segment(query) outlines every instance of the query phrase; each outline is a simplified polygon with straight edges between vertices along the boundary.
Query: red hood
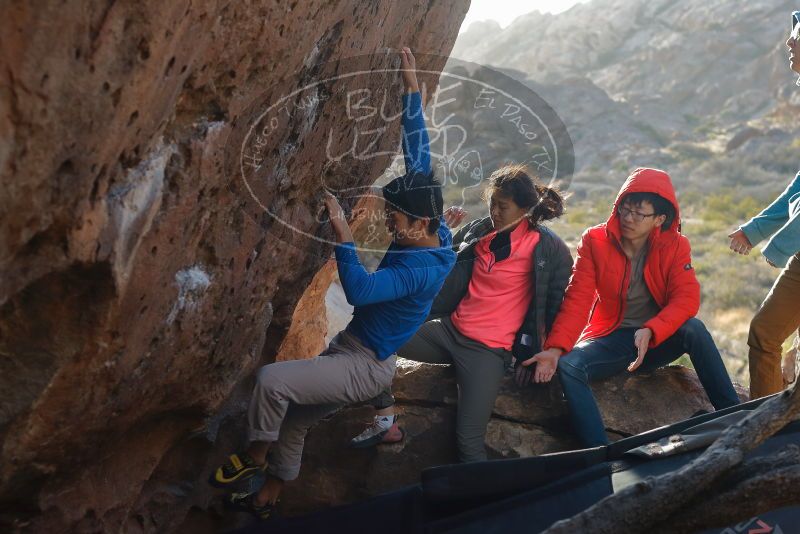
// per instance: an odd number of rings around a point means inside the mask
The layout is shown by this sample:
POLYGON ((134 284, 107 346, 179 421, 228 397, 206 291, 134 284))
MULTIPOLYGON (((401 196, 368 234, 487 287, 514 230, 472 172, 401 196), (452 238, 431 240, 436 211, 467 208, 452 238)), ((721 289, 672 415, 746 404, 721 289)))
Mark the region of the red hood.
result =
POLYGON ((618 240, 621 239, 620 223, 617 212, 618 205, 623 197, 628 194, 642 192, 655 193, 671 202, 675 210, 675 217, 668 230, 662 232, 661 227, 654 228, 651 239, 655 239, 663 233, 671 233, 678 234, 680 230, 680 210, 670 176, 664 171, 652 168, 637 168, 628 178, 621 188, 616 198, 610 215, 606 225, 607 231, 615 236, 618 240))

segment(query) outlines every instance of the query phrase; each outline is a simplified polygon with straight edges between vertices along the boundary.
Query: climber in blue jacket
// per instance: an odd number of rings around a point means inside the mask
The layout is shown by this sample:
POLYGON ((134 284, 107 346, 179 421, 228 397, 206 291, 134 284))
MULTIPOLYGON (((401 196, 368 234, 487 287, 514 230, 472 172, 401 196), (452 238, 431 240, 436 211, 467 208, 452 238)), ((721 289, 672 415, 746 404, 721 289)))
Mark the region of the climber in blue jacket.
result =
POLYGON ((360 262, 344 212, 334 196, 327 192, 325 202, 337 243, 335 253, 341 283, 348 301, 354 308, 353 318, 346 328, 335 337, 325 351, 313 358, 278 362, 264 366, 259 370, 248 413, 248 437, 251 445, 245 451, 234 454, 212 474, 210 481, 215 486, 226 487, 266 470, 265 484, 257 492, 231 493, 225 502, 234 508, 250 512, 262 518, 269 517, 286 481, 298 477, 305 435, 309 428, 325 416, 345 405, 370 400, 390 385, 395 372, 396 350, 412 336, 427 317, 434 299, 455 262, 451 234, 444 220, 442 191, 431 170, 429 143, 415 69, 415 60, 409 48, 400 52, 405 91, 403 95, 402 136, 406 173, 383 187, 387 226, 394 238, 375 272, 369 273, 360 262))

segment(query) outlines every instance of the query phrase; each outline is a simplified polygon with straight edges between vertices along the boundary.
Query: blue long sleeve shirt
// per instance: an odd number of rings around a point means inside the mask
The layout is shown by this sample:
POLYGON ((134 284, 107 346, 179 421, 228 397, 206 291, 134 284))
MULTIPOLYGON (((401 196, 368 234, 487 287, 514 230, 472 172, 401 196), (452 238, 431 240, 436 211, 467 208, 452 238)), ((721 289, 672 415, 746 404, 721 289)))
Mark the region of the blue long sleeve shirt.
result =
POLYGON ((740 228, 753 246, 767 239, 767 243, 762 249, 762 254, 776 266, 785 266, 790 258, 800 251, 800 173, 798 173, 783 193, 779 196, 764 210, 740 228))
POLYGON ((430 144, 429 137, 424 119, 421 96, 419 92, 402 94, 403 112, 401 120, 402 130, 402 143, 406 173, 414 171, 426 174, 431 171, 430 144))
MULTIPOLYGON (((432 303, 455 262, 455 254, 452 249, 452 235, 443 218, 440 218, 439 247, 403 247, 393 242, 388 249, 374 273, 368 273, 359 260, 354 242, 342 243, 336 246, 335 253, 340 280, 348 301, 354 308, 353 318, 346 329, 375 352, 378 359, 383 360, 389 357, 413 335, 429 314, 432 303)), ((402 141, 406 171, 429 172, 431 168, 429 138, 425 125, 420 93, 403 94, 402 141)))

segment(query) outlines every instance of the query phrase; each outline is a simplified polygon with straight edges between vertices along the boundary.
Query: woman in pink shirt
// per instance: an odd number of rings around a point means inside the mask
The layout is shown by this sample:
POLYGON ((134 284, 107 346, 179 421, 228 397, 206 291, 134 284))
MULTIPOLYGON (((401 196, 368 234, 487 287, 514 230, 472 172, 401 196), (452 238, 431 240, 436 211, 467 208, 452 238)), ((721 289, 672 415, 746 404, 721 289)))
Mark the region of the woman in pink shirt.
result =
MULTIPOLYGON (((434 302, 428 320, 398 352, 399 357, 429 363, 454 364, 459 392, 456 431, 459 459, 465 462, 486 460, 484 438, 501 380, 509 363, 514 359, 519 362, 528 359, 539 351, 560 307, 571 272, 573 262, 568 247, 556 234, 541 224, 562 215, 564 206, 563 196, 555 189, 541 185, 523 165, 507 165, 494 172, 484 193, 491 216, 468 223, 452 238, 458 254, 456 264, 434 302)), ((372 402, 379 409, 373 423, 361 434, 352 440, 352 447, 364 447, 401 440, 404 434, 397 424, 391 392, 387 390, 372 402)), ((533 366, 517 368, 517 381, 522 385, 530 381, 545 382, 551 379, 533 366)))

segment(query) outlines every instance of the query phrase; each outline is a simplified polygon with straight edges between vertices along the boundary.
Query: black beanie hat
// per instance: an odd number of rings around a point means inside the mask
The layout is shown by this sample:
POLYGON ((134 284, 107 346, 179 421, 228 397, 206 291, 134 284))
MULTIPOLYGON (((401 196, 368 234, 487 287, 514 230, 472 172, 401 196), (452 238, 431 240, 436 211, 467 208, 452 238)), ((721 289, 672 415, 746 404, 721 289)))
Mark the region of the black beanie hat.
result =
POLYGON ((384 186, 382 190, 385 201, 396 209, 415 219, 424 218, 438 219, 443 213, 443 200, 441 184, 434 177, 433 172, 427 173, 412 172, 396 178, 384 186))

